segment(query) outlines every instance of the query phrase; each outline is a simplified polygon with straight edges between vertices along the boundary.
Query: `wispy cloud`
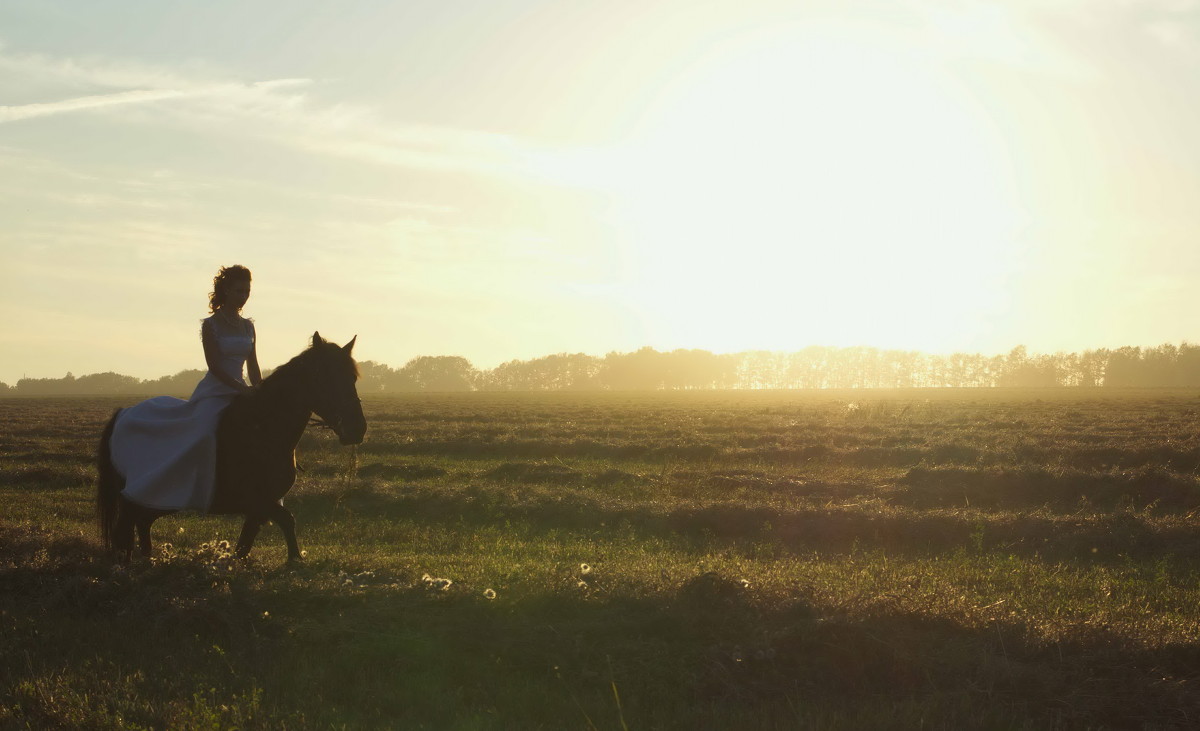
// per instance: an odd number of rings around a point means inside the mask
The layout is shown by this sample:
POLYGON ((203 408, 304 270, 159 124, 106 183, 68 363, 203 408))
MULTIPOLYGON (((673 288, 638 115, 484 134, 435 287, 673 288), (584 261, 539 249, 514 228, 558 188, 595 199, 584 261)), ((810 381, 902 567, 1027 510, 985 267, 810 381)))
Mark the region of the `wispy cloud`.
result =
POLYGON ((490 175, 508 175, 522 171, 534 145, 511 137, 482 131, 415 125, 382 118, 367 106, 313 99, 313 87, 325 91, 334 87, 303 78, 284 78, 254 81, 230 79, 227 73, 211 68, 162 68, 102 58, 58 58, 35 54, 6 54, 0 47, 0 70, 9 72, 7 81, 0 81, 0 92, 19 90, 26 96, 44 97, 58 89, 63 98, 56 101, 0 106, 0 125, 62 114, 106 113, 133 124, 163 125, 198 134, 216 134, 286 145, 305 152, 389 166, 490 175))
POLYGON ((79 97, 48 103, 37 103, 13 106, 0 106, 0 123, 12 122, 39 117, 83 111, 119 105, 146 103, 177 98, 204 92, 188 92, 177 90, 133 90, 108 94, 79 97))
POLYGON ((925 19, 927 35, 925 42, 929 47, 938 49, 945 57, 975 60, 1076 80, 1093 81, 1099 75, 1090 61, 1077 54, 1069 52, 1055 39, 1041 17, 1046 11, 1045 7, 1031 6, 1020 0, 1016 2, 949 2, 917 0, 909 4, 925 19))
POLYGON ((905 4, 925 21, 928 45, 950 56, 982 61, 1075 81, 1096 82, 1106 77, 1113 63, 1119 64, 1125 55, 1160 47, 1179 61, 1200 60, 1200 0, 905 0, 905 4))

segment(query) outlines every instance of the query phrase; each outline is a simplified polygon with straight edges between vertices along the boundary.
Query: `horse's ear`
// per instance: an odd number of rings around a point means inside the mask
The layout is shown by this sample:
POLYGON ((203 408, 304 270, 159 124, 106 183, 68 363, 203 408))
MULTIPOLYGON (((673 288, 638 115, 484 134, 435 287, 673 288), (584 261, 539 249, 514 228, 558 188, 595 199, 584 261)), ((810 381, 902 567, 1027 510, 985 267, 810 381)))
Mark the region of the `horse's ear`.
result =
POLYGON ((325 342, 321 336, 319 335, 319 331, 314 331, 314 334, 312 338, 312 346, 315 347, 325 342))
POLYGON ((349 355, 352 351, 354 346, 357 338, 356 334, 344 347, 343 345, 343 350, 349 355))

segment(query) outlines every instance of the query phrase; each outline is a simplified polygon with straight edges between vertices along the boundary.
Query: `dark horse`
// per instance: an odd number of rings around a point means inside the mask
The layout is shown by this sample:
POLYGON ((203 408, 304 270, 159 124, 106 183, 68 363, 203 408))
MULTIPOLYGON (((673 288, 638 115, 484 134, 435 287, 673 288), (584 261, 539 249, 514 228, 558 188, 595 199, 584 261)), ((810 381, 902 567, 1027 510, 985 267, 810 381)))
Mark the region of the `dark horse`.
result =
MULTIPOLYGON (((315 332, 310 347, 274 372, 253 392, 236 396, 220 416, 216 436, 216 474, 210 514, 246 516, 235 553, 241 558, 248 554, 262 525, 271 520, 279 526, 287 544, 289 561, 300 559, 293 516, 282 504, 282 499, 293 485, 296 476, 295 449, 314 412, 322 425, 332 429, 343 445, 361 444, 367 427, 355 386, 359 371, 351 353, 356 337, 343 347, 326 341, 315 332)), ((156 518, 175 512, 146 508, 126 500, 121 494, 125 481, 111 462, 110 443, 119 409, 106 425, 99 443, 97 508, 101 538, 106 549, 116 549, 127 561, 133 552, 133 532, 136 527, 141 555, 151 554, 150 526, 156 518)))

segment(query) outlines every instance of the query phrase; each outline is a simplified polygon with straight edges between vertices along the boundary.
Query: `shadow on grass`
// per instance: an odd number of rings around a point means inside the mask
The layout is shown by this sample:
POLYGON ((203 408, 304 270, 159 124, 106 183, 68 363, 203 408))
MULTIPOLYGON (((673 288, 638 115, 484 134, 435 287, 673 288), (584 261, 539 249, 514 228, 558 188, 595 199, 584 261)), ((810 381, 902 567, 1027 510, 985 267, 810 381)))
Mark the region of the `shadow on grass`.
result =
MULTIPOLYGON (((479 438, 433 439, 427 438, 420 441, 390 441, 383 439, 365 442, 359 449, 363 454, 397 456, 429 456, 467 458, 506 459, 592 458, 594 459, 663 461, 668 460, 709 460, 719 457, 723 451, 717 445, 705 443, 681 444, 674 440, 649 438, 636 443, 613 443, 580 438, 568 439, 515 439, 498 435, 493 439, 479 438)), ((318 443, 302 441, 299 448, 316 447, 318 443)))
POLYGON ((618 717, 611 687, 620 689, 621 717, 632 727, 732 728, 853 723, 859 727, 904 725, 896 709, 914 706, 931 728, 969 727, 985 717, 1004 727, 1183 727, 1200 712, 1200 647, 1190 644, 1147 648, 1091 624, 1050 645, 1022 622, 997 621, 968 626, 954 619, 907 612, 877 598, 828 606, 802 594, 784 601, 762 599, 739 581, 713 572, 691 576, 651 596, 613 591, 580 593, 553 587, 507 593, 489 602, 475 586, 434 591, 414 576, 361 575, 346 583, 330 564, 266 570, 253 562, 226 564, 202 551, 113 571, 100 560, 81 558, 76 544, 40 546, 27 542, 0 548, 4 565, 27 562, 32 569, 18 574, 3 569, 2 626, 9 645, 0 666, 0 719, 36 726, 137 724, 170 727, 206 714, 215 722, 247 727, 412 725, 501 727, 613 725, 618 717))
POLYGON ((955 551, 990 552, 1055 560, 1101 563, 1170 555, 1176 559, 1200 558, 1200 538, 1190 520, 1156 520, 1144 514, 1126 511, 1064 515, 1041 512, 991 514, 968 510, 909 510, 884 507, 878 502, 846 507, 803 507, 789 509, 724 502, 690 507, 652 502, 634 503, 625 497, 615 498, 561 486, 530 485, 506 486, 406 486, 382 483, 361 483, 346 490, 296 494, 289 502, 302 522, 325 522, 347 511, 380 520, 463 524, 484 527, 520 520, 537 530, 581 532, 591 534, 627 529, 643 536, 675 538, 700 544, 750 542, 781 553, 841 553, 878 549, 893 555, 926 556, 955 551))
MULTIPOLYGON (((609 440, 567 435, 524 439, 499 428, 482 433, 448 438, 425 434, 418 440, 378 437, 359 447, 362 454, 397 457, 436 457, 489 459, 584 459, 653 461, 704 461, 730 458, 762 464, 798 466, 815 462, 861 468, 962 466, 1003 463, 1019 465, 1059 463, 1081 470, 1131 470, 1156 467, 1182 473, 1200 471, 1200 448, 1163 446, 1133 447, 1112 445, 1082 446, 1076 444, 1026 445, 998 451, 954 441, 919 445, 894 444, 883 446, 853 441, 837 446, 829 444, 827 435, 809 434, 815 441, 796 444, 779 444, 777 435, 741 436, 734 429, 698 436, 702 441, 680 441, 679 437, 654 433, 639 433, 609 440)), ((303 451, 321 446, 319 438, 306 435, 300 446, 303 451)), ((879 442, 878 436, 865 441, 879 442)))
POLYGON ((1153 464, 1123 471, 1088 471, 1073 469, 1015 468, 914 467, 898 482, 901 490, 891 498, 893 502, 918 508, 971 506, 992 509, 1011 509, 1047 507, 1059 511, 1077 511, 1081 505, 1109 510, 1153 508, 1156 512, 1187 513, 1200 510, 1200 486, 1193 475, 1180 474, 1153 464))
POLYGON ((60 465, 32 464, 6 464, 0 472, 0 486, 27 487, 66 487, 91 484, 95 479, 94 469, 84 461, 63 459, 60 465))

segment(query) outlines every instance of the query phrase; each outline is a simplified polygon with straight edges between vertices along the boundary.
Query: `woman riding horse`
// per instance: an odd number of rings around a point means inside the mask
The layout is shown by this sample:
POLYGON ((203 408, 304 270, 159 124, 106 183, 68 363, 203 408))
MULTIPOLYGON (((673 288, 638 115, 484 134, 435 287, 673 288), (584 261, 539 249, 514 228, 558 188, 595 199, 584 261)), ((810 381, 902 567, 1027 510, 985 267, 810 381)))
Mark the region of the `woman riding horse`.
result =
POLYGON ((143 555, 150 554, 149 526, 156 517, 181 510, 247 515, 238 547, 239 556, 247 554, 262 523, 271 519, 280 525, 288 544, 289 559, 299 558, 292 516, 280 502, 295 480, 294 449, 313 412, 337 433, 343 445, 361 443, 366 427, 355 387, 357 368, 351 355, 354 339, 343 348, 314 335, 311 347, 263 381, 258 369, 253 323, 239 315, 250 291, 250 272, 243 267, 228 267, 218 272, 209 304, 214 314, 203 322, 202 339, 209 371, 188 401, 161 396, 115 413, 105 429, 98 454, 99 478, 97 500, 102 538, 107 547, 115 547, 129 557, 135 526, 143 555), (247 368, 253 388, 243 380, 243 368, 247 368))

